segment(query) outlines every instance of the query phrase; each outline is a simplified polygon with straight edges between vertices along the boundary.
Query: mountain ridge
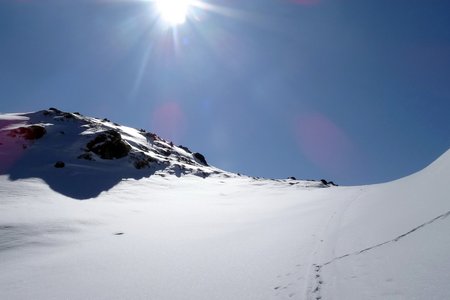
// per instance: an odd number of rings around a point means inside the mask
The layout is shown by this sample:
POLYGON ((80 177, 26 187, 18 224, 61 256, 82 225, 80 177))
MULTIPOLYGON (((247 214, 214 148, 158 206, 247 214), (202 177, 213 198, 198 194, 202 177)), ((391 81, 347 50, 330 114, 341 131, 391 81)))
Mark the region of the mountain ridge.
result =
MULTIPOLYGON (((242 175, 225 171, 210 165, 201 153, 192 151, 187 147, 181 145, 177 146, 154 133, 117 124, 105 118, 97 118, 84 116, 77 112, 71 113, 54 108, 35 112, 6 114, 0 115, 0 175, 7 174, 11 180, 30 178, 41 178, 54 190, 76 199, 87 199, 96 197, 102 192, 110 189, 122 180, 127 178, 140 179, 154 175, 163 176, 172 174, 178 177, 185 175, 192 175, 204 178, 211 176, 238 177, 242 175)), ((324 187, 333 186, 334 182, 307 180, 309 186, 324 187)), ((294 178, 287 179, 291 185, 300 183, 294 178)))
POLYGON ((5 114, 0 116, 0 174, 9 174, 12 180, 35 177, 40 177, 54 189, 61 192, 68 192, 72 197, 82 199, 96 197, 102 190, 107 190, 124 178, 133 178, 137 179, 150 176, 161 172, 178 176, 190 174, 204 178, 211 175, 231 176, 232 174, 208 165, 202 154, 190 151, 187 147, 174 145, 158 136, 157 134, 120 125, 105 119, 87 117, 77 113, 64 112, 54 108, 30 113, 5 114))

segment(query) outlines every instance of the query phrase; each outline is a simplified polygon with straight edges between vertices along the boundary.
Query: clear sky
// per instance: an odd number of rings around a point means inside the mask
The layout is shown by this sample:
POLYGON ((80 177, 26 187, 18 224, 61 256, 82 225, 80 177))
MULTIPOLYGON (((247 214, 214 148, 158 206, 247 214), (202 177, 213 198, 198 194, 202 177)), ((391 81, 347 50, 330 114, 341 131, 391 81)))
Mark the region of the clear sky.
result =
POLYGON ((185 23, 174 26, 163 19, 155 2, 118 0, 0 0, 0 112, 34 111, 51 107, 109 119, 128 126, 147 129, 205 155, 209 163, 224 169, 249 175, 273 178, 295 177, 306 179, 325 178, 344 185, 384 182, 407 175, 426 166, 450 147, 450 0, 200 0, 189 6, 185 23))

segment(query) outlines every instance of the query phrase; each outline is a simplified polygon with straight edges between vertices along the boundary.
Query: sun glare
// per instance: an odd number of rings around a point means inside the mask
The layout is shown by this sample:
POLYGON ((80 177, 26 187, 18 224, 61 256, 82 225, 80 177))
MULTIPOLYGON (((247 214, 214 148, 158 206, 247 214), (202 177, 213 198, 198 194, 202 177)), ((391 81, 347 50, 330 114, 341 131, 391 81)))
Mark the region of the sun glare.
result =
POLYGON ((172 25, 177 25, 185 23, 189 7, 189 0, 155 0, 156 6, 163 20, 172 25))

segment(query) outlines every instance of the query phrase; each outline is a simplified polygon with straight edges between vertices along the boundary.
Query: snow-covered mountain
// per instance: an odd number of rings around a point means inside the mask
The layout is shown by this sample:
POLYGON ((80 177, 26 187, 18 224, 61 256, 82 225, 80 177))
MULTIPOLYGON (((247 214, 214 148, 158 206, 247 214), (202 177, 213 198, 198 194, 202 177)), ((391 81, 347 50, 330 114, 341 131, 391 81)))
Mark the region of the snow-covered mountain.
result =
POLYGON ((50 107, 50 109, 32 113, 3 115, 0 119, 0 174, 9 174, 9 178, 13 180, 28 178, 41 178, 54 190, 74 198, 81 199, 91 198, 112 187, 125 178, 138 178, 148 177, 162 170, 168 174, 192 174, 202 177, 206 177, 212 174, 225 174, 225 172, 209 166, 202 154, 192 152, 186 147, 176 146, 152 133, 115 124, 106 119, 100 119, 82 116, 78 113, 68 113, 50 107))
POLYGON ((252 178, 230 173, 208 165, 203 155, 161 139, 155 134, 118 125, 108 121, 50 109, 33 113, 0 115, 0 299, 391 299, 450 299, 450 196, 450 150, 421 172, 386 184, 352 187, 335 187, 318 182, 289 179, 275 180, 252 178))
MULTIPOLYGON (((0 174, 8 174, 11 180, 30 178, 41 178, 54 190, 76 199, 86 199, 96 197, 102 192, 108 190, 124 179, 129 178, 139 179, 153 175, 165 176, 165 174, 174 174, 179 177, 184 174, 190 174, 204 178, 213 175, 221 175, 228 178, 237 175, 209 166, 203 155, 184 146, 176 146, 172 143, 161 138, 157 134, 120 125, 107 120, 83 116, 81 114, 64 112, 54 108, 31 113, 5 114, 0 116, 0 174)), ((315 181, 309 184, 320 186, 324 185, 315 181)))

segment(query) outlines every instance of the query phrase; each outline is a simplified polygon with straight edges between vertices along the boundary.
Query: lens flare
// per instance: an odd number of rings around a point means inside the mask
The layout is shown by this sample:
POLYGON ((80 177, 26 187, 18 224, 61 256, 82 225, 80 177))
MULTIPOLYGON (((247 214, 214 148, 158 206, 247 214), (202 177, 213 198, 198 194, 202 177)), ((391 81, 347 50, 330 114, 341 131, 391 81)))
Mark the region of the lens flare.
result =
POLYGON ((179 141, 183 133, 183 132, 187 125, 185 121, 185 114, 181 106, 176 102, 171 101, 162 104, 155 108, 151 116, 151 126, 152 130, 158 133, 162 138, 167 139, 171 141, 179 141))
POLYGON ((344 171, 348 173, 353 171, 352 169, 358 156, 355 148, 350 138, 343 129, 339 127, 327 117, 318 113, 297 116, 295 127, 297 141, 303 154, 313 163, 334 176, 341 175, 344 171))
POLYGON ((160 15, 164 21, 173 25, 177 25, 182 24, 186 21, 186 17, 189 9, 190 4, 190 0, 156 0, 155 3, 160 15))

